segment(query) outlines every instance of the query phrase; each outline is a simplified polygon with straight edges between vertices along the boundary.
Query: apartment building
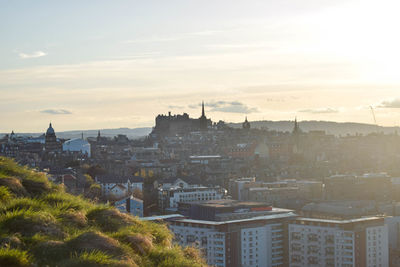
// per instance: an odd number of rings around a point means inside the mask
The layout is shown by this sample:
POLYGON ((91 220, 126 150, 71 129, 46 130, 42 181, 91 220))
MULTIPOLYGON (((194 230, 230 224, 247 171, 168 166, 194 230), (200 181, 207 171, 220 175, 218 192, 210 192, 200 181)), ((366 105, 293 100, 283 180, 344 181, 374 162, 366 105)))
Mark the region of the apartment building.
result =
POLYGON ((388 231, 387 227, 384 223, 384 218, 380 217, 369 217, 350 220, 329 220, 310 218, 298 218, 288 223, 288 258, 290 267, 316 266, 339 267, 382 267, 389 266, 388 231))
POLYGON ((273 208, 265 204, 263 208, 261 203, 242 202, 234 202, 227 200, 223 200, 200 204, 193 204, 194 211, 198 212, 196 219, 189 219, 182 217, 176 217, 168 222, 170 230, 174 233, 176 242, 183 246, 194 246, 200 249, 207 260, 208 265, 222 267, 227 266, 231 267, 242 266, 267 267, 272 266, 285 266, 285 235, 284 230, 286 221, 297 216, 290 210, 273 208), (220 220, 225 217, 227 220, 220 220), (198 206, 202 206, 200 210, 198 206))

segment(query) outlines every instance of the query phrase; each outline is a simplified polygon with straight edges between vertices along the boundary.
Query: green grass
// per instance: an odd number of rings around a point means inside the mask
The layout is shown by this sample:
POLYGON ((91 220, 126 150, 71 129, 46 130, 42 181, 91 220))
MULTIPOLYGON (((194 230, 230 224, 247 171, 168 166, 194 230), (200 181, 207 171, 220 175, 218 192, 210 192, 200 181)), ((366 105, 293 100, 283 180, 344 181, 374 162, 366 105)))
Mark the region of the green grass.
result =
POLYGON ((28 251, 17 250, 19 249, 13 249, 4 248, 0 249, 0 266, 5 266, 22 267, 31 266, 31 259, 27 252, 28 251))
POLYGON ((13 195, 8 188, 4 186, 0 186, 0 202, 2 203, 6 203, 12 199, 13 197, 13 195))
POLYGON ((129 215, 120 213, 117 209, 106 205, 98 205, 82 197, 74 196, 64 192, 63 187, 50 182, 45 175, 16 164, 13 160, 0 157, 0 248, 0 266, 55 266, 66 267, 83 266, 87 267, 96 266, 189 266, 206 266, 197 249, 172 246, 172 235, 165 225, 141 221, 137 218, 129 215))

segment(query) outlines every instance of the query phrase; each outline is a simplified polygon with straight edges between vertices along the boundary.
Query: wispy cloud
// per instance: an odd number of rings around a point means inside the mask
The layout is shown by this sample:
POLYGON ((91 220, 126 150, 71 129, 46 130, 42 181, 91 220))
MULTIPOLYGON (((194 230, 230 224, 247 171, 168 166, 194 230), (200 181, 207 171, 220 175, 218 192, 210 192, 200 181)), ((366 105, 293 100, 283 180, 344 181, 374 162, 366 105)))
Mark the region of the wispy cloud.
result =
MULTIPOLYGON (((204 105, 207 107, 211 108, 210 111, 213 112, 237 113, 247 113, 245 114, 259 112, 259 110, 258 109, 254 107, 250 107, 238 101, 213 101, 211 102, 206 102, 204 105)), ((193 109, 198 107, 200 104, 198 105, 189 105, 188 107, 193 109)))
POLYGON ((175 105, 169 105, 168 108, 171 109, 183 109, 184 107, 183 106, 175 105))
POLYGON ((303 113, 320 114, 339 113, 339 109, 333 108, 318 108, 316 109, 309 109, 299 110, 299 112, 303 113))
POLYGON ((37 51, 35 52, 34 52, 30 54, 23 53, 19 53, 19 57, 22 59, 24 59, 37 58, 42 57, 47 55, 47 53, 42 51, 37 51))
POLYGON ((44 110, 39 111, 42 113, 54 115, 62 115, 71 114, 73 113, 69 111, 64 109, 48 109, 44 110))
POLYGON ((400 99, 396 98, 398 99, 385 100, 380 103, 377 105, 376 106, 376 107, 381 108, 400 108, 400 99))

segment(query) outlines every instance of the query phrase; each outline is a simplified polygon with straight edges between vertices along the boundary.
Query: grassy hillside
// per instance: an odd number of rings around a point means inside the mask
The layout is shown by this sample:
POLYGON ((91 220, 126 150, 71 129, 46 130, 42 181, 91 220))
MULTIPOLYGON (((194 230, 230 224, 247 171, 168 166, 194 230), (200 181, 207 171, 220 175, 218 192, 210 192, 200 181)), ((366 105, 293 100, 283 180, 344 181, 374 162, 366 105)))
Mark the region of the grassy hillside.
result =
POLYGON ((198 251, 192 248, 182 248, 171 244, 172 235, 164 225, 141 221, 134 217, 122 213, 111 207, 103 205, 97 205, 82 198, 65 193, 62 187, 49 182, 45 175, 17 165, 14 161, 0 156, 0 266, 83 266, 87 267, 104 266, 205 266, 203 259, 199 256, 198 251))

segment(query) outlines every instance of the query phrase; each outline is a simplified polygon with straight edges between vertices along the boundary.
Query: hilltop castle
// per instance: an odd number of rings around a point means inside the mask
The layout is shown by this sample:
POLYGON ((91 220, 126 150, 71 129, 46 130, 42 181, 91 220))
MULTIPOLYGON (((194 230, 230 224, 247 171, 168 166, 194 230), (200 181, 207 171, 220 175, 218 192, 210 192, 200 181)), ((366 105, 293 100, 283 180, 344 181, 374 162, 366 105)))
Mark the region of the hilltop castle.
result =
POLYGON ((204 102, 202 102, 202 114, 198 119, 190 118, 188 114, 184 113, 181 115, 171 115, 171 111, 166 115, 161 114, 156 117, 155 122, 155 126, 152 133, 172 134, 177 133, 182 133, 194 131, 204 131, 208 129, 208 128, 212 126, 212 121, 206 117, 204 107, 204 102))

